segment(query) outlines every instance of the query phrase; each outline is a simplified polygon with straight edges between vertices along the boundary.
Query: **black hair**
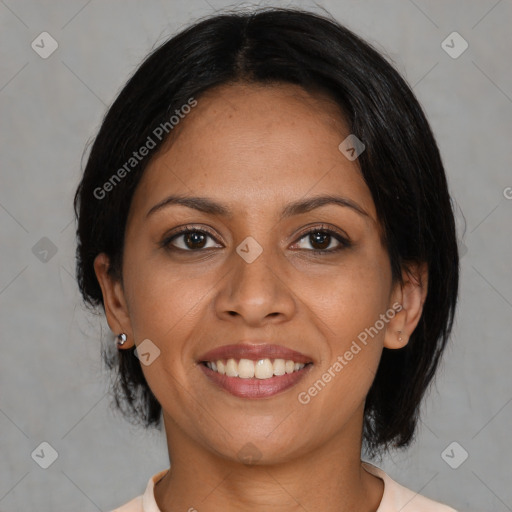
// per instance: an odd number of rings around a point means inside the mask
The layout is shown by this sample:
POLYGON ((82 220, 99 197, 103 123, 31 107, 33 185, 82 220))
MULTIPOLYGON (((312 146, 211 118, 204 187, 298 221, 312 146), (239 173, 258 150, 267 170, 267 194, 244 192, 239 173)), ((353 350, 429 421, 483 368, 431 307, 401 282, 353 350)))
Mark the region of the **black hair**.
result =
MULTIPOLYGON (((422 109, 408 85, 390 63, 368 43, 328 16, 291 8, 265 8, 252 11, 225 12, 198 21, 154 49, 145 59, 125 85, 107 112, 92 146, 74 203, 77 220, 77 280, 85 302, 95 307, 103 304, 102 293, 93 268, 94 259, 102 251, 109 256, 111 274, 120 280, 126 221, 133 193, 145 169, 162 144, 172 136, 171 116, 192 99, 199 100, 202 93, 217 86, 233 83, 277 84, 284 83, 296 84, 308 91, 325 90, 337 103, 346 116, 345 122, 366 147, 358 159, 362 175, 372 195, 391 264, 393 281, 402 283, 401 272, 411 262, 428 264, 428 291, 421 318, 407 345, 399 350, 384 349, 375 379, 366 398, 363 439, 370 453, 409 445, 414 436, 421 401, 433 378, 452 329, 458 292, 459 262, 454 216, 445 173, 437 145, 422 109), (126 165, 135 151, 146 143, 149 136, 156 142, 151 154, 128 169, 126 165), (158 139, 153 132, 158 127, 166 126, 165 135, 158 139), (124 166, 123 178, 113 182, 112 177, 124 166)), ((133 348, 106 357, 107 366, 117 369, 119 379, 115 387, 115 403, 129 419, 137 419, 147 427, 161 427, 161 407, 147 384, 133 348)))

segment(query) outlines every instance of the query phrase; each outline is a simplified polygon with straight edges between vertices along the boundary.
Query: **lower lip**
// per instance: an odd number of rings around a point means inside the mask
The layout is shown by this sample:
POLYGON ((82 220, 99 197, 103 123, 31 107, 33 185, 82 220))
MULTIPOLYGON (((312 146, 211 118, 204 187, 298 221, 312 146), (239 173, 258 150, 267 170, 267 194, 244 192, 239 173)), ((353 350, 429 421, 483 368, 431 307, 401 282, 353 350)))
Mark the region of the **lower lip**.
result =
POLYGON ((303 368, 290 374, 285 374, 281 376, 274 376, 268 379, 229 377, 212 370, 205 365, 201 363, 199 365, 206 376, 215 384, 237 397, 254 399, 271 397, 292 387, 298 383, 305 375, 309 371, 312 364, 308 364, 303 368))

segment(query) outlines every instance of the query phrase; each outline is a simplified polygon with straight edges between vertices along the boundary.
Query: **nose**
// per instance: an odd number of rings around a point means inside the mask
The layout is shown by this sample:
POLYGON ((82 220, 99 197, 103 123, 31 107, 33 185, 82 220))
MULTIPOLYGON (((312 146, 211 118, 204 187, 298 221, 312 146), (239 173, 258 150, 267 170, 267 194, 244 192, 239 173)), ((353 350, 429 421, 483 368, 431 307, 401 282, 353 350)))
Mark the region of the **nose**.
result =
POLYGON ((286 280, 287 273, 282 267, 285 263, 279 260, 278 255, 266 248, 255 260, 249 263, 242 258, 237 252, 233 251, 231 269, 221 281, 221 285, 215 301, 217 315, 224 320, 238 321, 254 327, 263 326, 269 322, 278 323, 289 320, 293 315, 296 309, 296 303, 293 292, 286 280))

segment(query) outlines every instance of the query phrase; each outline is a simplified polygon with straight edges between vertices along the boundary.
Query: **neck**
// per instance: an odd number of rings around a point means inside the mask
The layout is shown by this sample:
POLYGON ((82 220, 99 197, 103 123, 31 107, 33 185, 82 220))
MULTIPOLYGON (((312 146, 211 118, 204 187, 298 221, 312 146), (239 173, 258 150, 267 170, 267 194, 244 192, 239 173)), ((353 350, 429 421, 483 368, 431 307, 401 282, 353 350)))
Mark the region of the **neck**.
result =
POLYGON ((383 495, 383 481, 362 469, 360 458, 360 444, 354 443, 353 432, 345 431, 337 434, 321 446, 278 463, 246 464, 220 457, 194 442, 164 415, 168 446, 172 459, 171 469, 155 487, 155 498, 161 512, 189 511, 230 512, 247 512, 257 510, 269 512, 317 512, 376 512, 383 495))

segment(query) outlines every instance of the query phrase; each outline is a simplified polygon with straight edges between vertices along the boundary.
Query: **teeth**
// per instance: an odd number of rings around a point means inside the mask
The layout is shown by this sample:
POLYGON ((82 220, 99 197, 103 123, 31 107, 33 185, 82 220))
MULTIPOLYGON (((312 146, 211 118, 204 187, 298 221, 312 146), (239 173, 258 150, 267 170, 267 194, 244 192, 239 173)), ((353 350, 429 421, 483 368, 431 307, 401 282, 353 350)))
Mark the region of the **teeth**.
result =
POLYGON ((296 362, 292 360, 277 359, 273 360, 267 358, 256 361, 245 359, 236 360, 231 358, 226 361, 222 360, 212 361, 207 362, 206 366, 212 370, 224 375, 231 377, 237 377, 246 379, 251 378, 264 379, 268 379, 274 376, 280 376, 298 371, 304 368, 305 364, 296 362))
POLYGON ((238 366, 237 362, 233 359, 229 359, 226 364, 225 371, 227 376, 232 377, 238 377, 238 366))
POLYGON ((284 359, 276 359, 273 364, 273 374, 277 376, 285 375, 286 371, 285 373, 286 364, 284 359))
MULTIPOLYGON (((238 364, 238 376, 241 378, 253 378, 255 374, 255 366, 253 362, 253 361, 246 359, 241 359, 238 364)), ((233 359, 229 361, 234 361, 233 359)))
POLYGON ((255 368, 255 377, 259 379, 267 379, 273 376, 274 372, 272 360, 268 359, 258 360, 255 366, 251 360, 251 362, 255 368))

